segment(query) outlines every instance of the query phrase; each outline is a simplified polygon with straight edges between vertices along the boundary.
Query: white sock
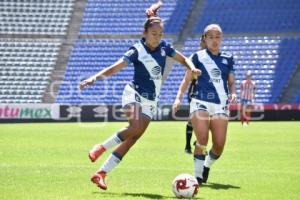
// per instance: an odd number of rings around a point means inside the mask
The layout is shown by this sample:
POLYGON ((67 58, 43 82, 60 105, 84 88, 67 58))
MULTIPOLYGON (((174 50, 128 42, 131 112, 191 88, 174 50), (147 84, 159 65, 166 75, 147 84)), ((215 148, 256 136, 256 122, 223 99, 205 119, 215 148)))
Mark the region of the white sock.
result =
POLYGON ((205 155, 194 155, 194 163, 195 173, 195 177, 198 177, 202 179, 203 178, 202 174, 203 172, 203 167, 204 163, 205 155))
POLYGON ((119 164, 122 159, 122 156, 115 152, 114 151, 104 163, 101 167, 100 170, 105 172, 107 173, 109 172, 119 164))
POLYGON ((212 165, 220 156, 215 154, 210 150, 208 154, 205 159, 204 166, 210 168, 212 165))
POLYGON ((119 133, 117 133, 113 135, 101 144, 103 145, 103 146, 106 150, 115 146, 118 144, 119 144, 123 141, 122 139, 119 135, 119 133))

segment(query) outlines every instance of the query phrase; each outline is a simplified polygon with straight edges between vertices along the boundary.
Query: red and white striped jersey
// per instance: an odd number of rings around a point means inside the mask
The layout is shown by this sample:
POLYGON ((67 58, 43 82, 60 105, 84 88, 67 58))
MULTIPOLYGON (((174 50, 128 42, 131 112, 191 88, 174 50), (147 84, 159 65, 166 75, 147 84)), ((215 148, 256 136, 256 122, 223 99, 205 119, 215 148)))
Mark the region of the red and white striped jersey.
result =
POLYGON ((246 80, 242 81, 240 88, 241 90, 241 99, 252 100, 254 99, 255 91, 256 85, 255 87, 255 82, 251 80, 246 80))

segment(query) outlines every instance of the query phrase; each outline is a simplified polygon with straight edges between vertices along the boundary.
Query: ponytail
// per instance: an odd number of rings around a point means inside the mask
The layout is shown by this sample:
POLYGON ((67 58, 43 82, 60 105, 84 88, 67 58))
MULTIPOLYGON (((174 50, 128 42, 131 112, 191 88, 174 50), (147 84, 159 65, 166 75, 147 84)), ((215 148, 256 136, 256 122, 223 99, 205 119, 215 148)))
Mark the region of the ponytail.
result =
POLYGON ((157 12, 161 6, 162 5, 162 1, 160 0, 158 2, 153 4, 147 9, 146 10, 145 15, 146 13, 147 18, 154 17, 158 16, 157 15, 157 12))
POLYGON ((152 25, 156 24, 156 23, 164 25, 163 24, 162 19, 156 15, 158 14, 157 13, 162 4, 162 1, 160 0, 158 2, 153 4, 147 9, 146 9, 145 13, 147 18, 144 24, 144 32, 148 32, 147 31, 152 25))

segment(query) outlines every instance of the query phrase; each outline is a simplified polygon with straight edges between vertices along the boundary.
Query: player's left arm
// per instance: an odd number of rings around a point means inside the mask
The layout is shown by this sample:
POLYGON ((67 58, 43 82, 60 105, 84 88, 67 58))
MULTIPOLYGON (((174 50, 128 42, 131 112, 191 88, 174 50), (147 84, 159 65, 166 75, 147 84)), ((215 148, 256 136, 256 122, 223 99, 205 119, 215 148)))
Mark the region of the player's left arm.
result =
POLYGON ((176 50, 175 53, 175 54, 172 58, 178 62, 185 66, 190 70, 191 70, 192 73, 194 78, 196 78, 196 77, 201 75, 201 70, 196 68, 191 60, 183 55, 183 54, 176 50))
POLYGON ((229 55, 228 62, 229 66, 228 64, 229 69, 228 80, 228 87, 230 95, 229 101, 231 102, 229 103, 237 103, 237 97, 235 83, 235 72, 234 74, 235 70, 234 65, 235 63, 232 55, 230 53, 229 55))
POLYGON ((175 99, 172 107, 173 112, 176 113, 178 110, 180 106, 182 98, 184 94, 187 89, 193 78, 192 72, 189 70, 187 70, 183 79, 182 80, 180 85, 175 99))
POLYGON ((230 74, 229 72, 228 79, 228 87, 230 94, 230 102, 232 103, 236 103, 237 101, 237 97, 235 83, 235 76, 233 72, 231 72, 230 74))
POLYGON ((106 78, 107 77, 111 76, 119 71, 128 65, 127 61, 125 61, 124 59, 120 59, 113 64, 108 67, 107 67, 94 75, 85 80, 82 81, 79 86, 81 90, 87 87, 88 86, 92 85, 98 80, 102 80, 106 78))

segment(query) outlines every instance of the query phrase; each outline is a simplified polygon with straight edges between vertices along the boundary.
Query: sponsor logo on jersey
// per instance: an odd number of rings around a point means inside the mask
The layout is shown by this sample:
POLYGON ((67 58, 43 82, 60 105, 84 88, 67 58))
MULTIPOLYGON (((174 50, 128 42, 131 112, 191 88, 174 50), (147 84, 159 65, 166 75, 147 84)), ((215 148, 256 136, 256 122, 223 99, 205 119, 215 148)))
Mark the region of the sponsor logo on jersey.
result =
POLYGON ((156 66, 152 68, 151 71, 152 76, 151 76, 150 80, 158 80, 162 79, 161 68, 160 66, 156 66))
POLYGON ((212 78, 211 76, 210 82, 214 82, 219 83, 221 80, 221 73, 220 69, 216 68, 213 68, 211 71, 212 78))
POLYGON ((161 67, 160 66, 156 66, 152 68, 151 73, 154 75, 159 75, 161 72, 161 67))
POLYGON ((213 68, 211 71, 212 76, 215 78, 220 77, 221 73, 221 71, 217 68, 213 68))

